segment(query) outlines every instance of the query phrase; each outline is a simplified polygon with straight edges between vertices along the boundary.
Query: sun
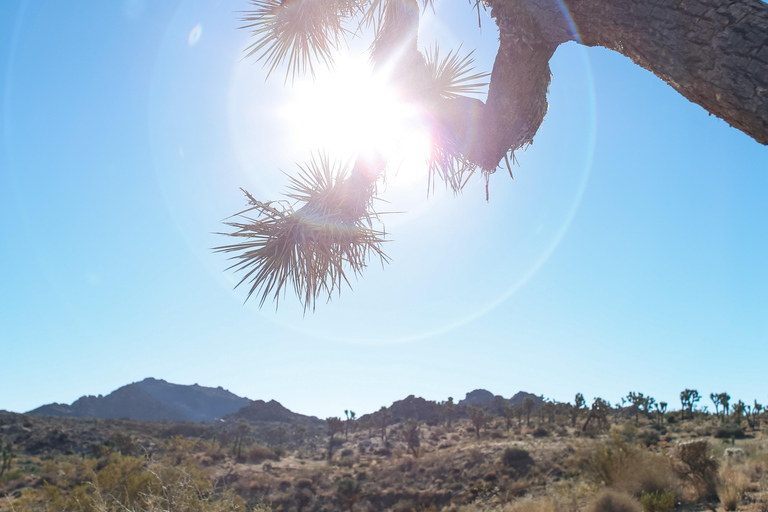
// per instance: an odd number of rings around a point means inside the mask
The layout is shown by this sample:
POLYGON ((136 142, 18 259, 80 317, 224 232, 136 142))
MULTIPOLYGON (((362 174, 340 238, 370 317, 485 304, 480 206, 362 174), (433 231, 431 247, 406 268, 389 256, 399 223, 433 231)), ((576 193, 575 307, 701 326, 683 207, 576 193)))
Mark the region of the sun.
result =
POLYGON ((290 127, 292 143, 304 148, 325 151, 336 159, 353 160, 359 155, 374 152, 383 156, 398 180, 416 181, 425 176, 431 143, 425 115, 419 107, 402 99, 395 90, 386 83, 386 78, 375 74, 367 57, 343 54, 335 61, 334 68, 296 83, 293 88, 292 97, 282 112, 290 127))

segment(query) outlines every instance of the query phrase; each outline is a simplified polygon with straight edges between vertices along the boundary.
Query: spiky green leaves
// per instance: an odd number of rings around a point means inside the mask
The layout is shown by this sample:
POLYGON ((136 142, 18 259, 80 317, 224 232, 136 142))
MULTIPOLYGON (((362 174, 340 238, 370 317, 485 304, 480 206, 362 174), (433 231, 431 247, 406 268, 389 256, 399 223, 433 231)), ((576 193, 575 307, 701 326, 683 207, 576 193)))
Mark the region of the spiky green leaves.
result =
POLYGON ((250 207, 234 216, 237 220, 224 222, 235 231, 221 234, 243 239, 243 241, 215 248, 217 252, 234 253, 231 259, 237 261, 229 268, 245 272, 237 287, 247 281, 251 285, 247 298, 256 293, 261 296, 260 307, 271 294, 277 306, 281 293, 287 287, 292 287, 306 311, 310 307, 314 310, 317 298, 330 298, 334 292, 340 292, 343 283, 350 284, 347 274, 359 275, 372 257, 378 257, 382 264, 389 260, 380 247, 384 240, 384 232, 372 229, 372 220, 377 217, 370 207, 370 181, 354 173, 350 175, 348 166, 332 162, 325 156, 318 156, 301 168, 297 178, 291 178, 289 195, 296 203, 258 201, 245 191, 250 207))

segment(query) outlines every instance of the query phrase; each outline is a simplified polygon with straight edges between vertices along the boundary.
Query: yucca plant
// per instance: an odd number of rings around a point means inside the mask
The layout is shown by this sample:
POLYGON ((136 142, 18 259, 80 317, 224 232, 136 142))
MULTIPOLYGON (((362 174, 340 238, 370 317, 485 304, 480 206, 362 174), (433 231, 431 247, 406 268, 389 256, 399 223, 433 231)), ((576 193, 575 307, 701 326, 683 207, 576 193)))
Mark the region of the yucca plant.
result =
MULTIPOLYGON (((399 90, 405 101, 417 102, 428 117, 433 146, 428 163, 428 188, 439 179, 457 193, 476 168, 464 157, 470 149, 466 141, 471 134, 466 121, 479 100, 463 97, 487 85, 480 81, 488 75, 474 72, 472 52, 462 57, 457 49, 441 56, 438 46, 424 55, 417 49, 419 6, 416 0, 251 0, 252 9, 242 15, 243 28, 249 29, 255 40, 245 51, 263 62, 270 76, 283 63, 287 64, 286 81, 306 72, 314 76, 317 64, 332 65, 334 53, 350 33, 372 28, 375 35, 370 54, 376 70, 386 69, 392 86, 399 90), (347 29, 351 19, 357 19, 357 31, 347 29)), ((234 263, 228 268, 244 274, 236 286, 249 283, 246 301, 254 294, 260 296, 260 307, 271 295, 277 305, 286 288, 292 288, 306 310, 315 308, 317 299, 328 299, 361 273, 373 257, 383 263, 389 261, 382 249, 384 231, 372 206, 376 191, 375 181, 384 175, 386 164, 381 158, 360 159, 351 167, 331 160, 326 154, 318 154, 298 170, 298 177, 291 177, 286 201, 259 201, 246 191, 247 208, 224 221, 233 230, 222 234, 237 238, 238 242, 214 248, 217 252, 230 253, 234 263)), ((431 0, 423 0, 423 9, 431 5, 431 0)))
POLYGON ((277 304, 286 285, 290 284, 306 310, 315 307, 317 298, 330 298, 334 292, 339 292, 343 283, 349 285, 348 272, 355 276, 359 275, 372 257, 378 258, 382 264, 389 260, 381 248, 385 234, 383 230, 373 229, 374 222, 378 223, 378 215, 372 208, 373 185, 361 169, 362 163, 358 162, 351 173, 348 165, 330 161, 328 155, 316 155, 307 166, 300 166, 298 176, 290 178, 288 197, 294 201, 261 202, 245 191, 249 207, 224 222, 235 230, 224 234, 244 240, 215 248, 217 252, 233 253, 234 264, 228 268, 245 273, 237 286, 249 281, 248 299, 255 293, 261 296, 260 307, 271 294, 277 304))

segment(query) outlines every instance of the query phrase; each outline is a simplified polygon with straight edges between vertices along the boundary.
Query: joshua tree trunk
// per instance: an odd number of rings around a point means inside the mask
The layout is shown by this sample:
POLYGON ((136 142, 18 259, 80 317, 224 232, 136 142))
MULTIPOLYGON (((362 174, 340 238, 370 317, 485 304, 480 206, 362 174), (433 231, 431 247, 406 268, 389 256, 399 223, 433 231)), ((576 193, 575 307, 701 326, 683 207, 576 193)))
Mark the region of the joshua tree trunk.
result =
POLYGON ((587 46, 602 46, 616 51, 658 76, 685 97, 763 144, 768 144, 768 5, 760 0, 488 0, 492 15, 499 27, 500 45, 492 73, 487 104, 479 107, 480 113, 476 118, 479 140, 469 152, 470 159, 487 170, 493 170, 510 149, 515 150, 532 142, 547 109, 546 93, 550 79, 549 60, 560 43, 576 41, 587 46))

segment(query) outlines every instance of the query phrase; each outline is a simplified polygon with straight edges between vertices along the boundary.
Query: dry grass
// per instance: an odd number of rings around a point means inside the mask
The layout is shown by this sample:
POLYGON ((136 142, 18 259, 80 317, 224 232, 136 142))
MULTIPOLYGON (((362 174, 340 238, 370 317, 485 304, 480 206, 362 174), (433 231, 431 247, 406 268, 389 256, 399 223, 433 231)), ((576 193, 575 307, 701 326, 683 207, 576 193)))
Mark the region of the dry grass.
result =
POLYGON ((717 486, 717 494, 723 506, 726 511, 734 511, 742 503, 745 492, 750 487, 750 479, 746 473, 740 468, 729 467, 723 469, 720 474, 720 481, 717 486))
POLYGON ((639 502, 627 494, 607 489, 597 495, 589 504, 586 509, 586 512, 644 512, 639 502))

